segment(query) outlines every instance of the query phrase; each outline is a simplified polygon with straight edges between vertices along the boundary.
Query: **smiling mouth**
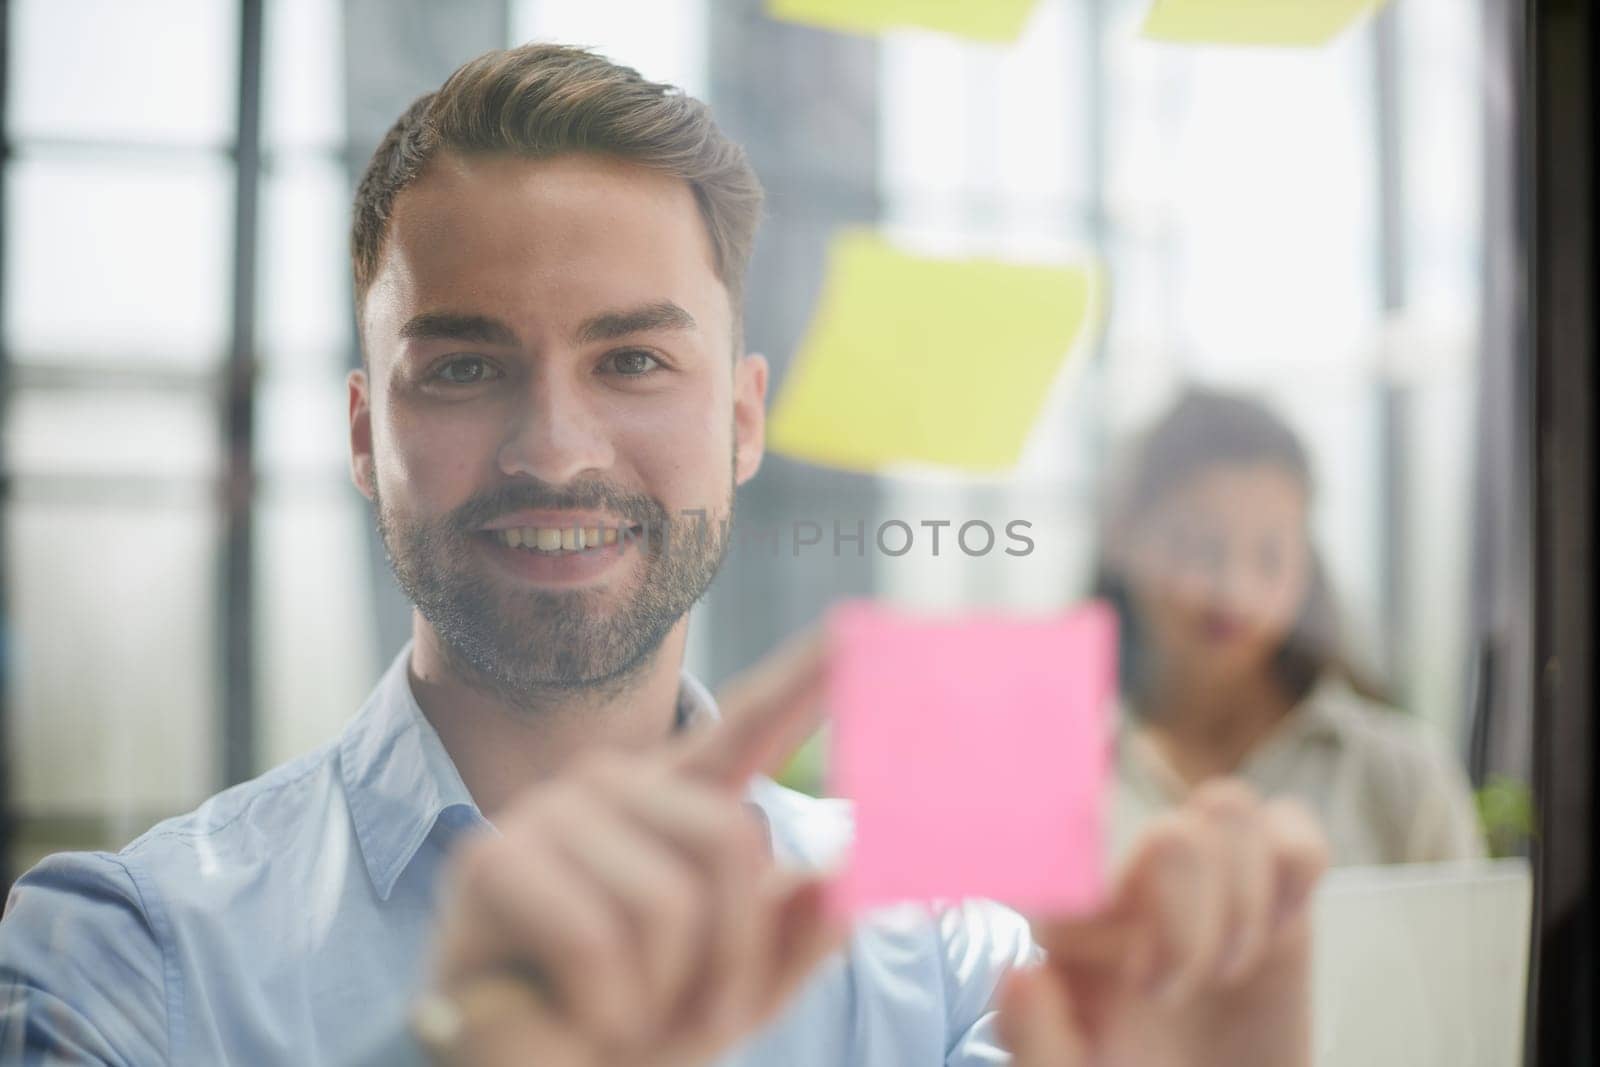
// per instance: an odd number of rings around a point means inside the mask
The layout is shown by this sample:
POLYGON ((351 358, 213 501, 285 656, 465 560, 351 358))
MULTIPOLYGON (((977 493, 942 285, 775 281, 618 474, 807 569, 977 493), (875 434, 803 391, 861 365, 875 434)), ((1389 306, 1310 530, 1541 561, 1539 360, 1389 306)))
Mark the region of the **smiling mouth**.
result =
POLYGON ((1202 624, 1202 631, 1210 641, 1230 641, 1241 634, 1244 629, 1244 621, 1238 617, 1219 612, 1208 612, 1202 624))
POLYGON ((502 545, 536 554, 552 555, 581 552, 616 544, 619 540, 636 540, 642 537, 643 529, 640 525, 624 527, 516 527, 498 530, 483 531, 484 535, 502 545))

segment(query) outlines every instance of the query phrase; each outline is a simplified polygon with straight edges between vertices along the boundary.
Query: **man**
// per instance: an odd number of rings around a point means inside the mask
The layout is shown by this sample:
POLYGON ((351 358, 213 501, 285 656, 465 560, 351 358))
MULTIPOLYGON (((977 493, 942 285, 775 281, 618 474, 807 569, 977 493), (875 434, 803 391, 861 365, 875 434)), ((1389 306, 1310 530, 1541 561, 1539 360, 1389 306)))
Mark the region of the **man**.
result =
POLYGON ((1266 806, 1240 787, 1213 788, 1150 830, 1098 916, 1034 928, 996 905, 891 912, 846 932, 822 905, 825 868, 849 836, 846 811, 781 789, 759 775, 811 728, 826 650, 805 638, 729 689, 721 711, 681 668, 689 609, 717 572, 735 487, 755 474, 762 455, 767 364, 741 347, 740 290, 761 202, 756 176, 699 103, 582 51, 536 45, 476 58, 404 114, 378 149, 356 196, 352 251, 364 366, 349 381, 352 476, 372 501, 396 574, 415 606, 413 639, 340 739, 155 828, 119 853, 52 856, 19 881, 0 932, 0 1058, 97 1063, 382 1063, 420 1054, 460 1064, 820 1064, 996 1063, 1010 1047, 1021 1064, 1292 1064, 1308 1062, 1306 898, 1323 862, 1319 835, 1296 810, 1266 806))

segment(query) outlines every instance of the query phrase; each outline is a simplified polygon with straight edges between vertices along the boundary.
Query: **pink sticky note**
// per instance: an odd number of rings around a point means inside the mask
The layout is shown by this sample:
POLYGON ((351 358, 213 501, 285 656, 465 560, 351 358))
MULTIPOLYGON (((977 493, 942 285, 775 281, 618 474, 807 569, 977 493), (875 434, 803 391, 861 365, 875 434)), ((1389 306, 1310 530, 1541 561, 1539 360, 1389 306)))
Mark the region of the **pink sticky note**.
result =
POLYGON ((854 800, 855 837, 833 904, 847 912, 908 900, 989 898, 1037 915, 1072 914, 1094 907, 1103 892, 1103 812, 1110 771, 1111 707, 1115 674, 1115 615, 1099 602, 1057 618, 1043 620, 985 617, 948 621, 917 618, 864 600, 837 606, 830 615, 829 707, 834 720, 830 792, 854 800))

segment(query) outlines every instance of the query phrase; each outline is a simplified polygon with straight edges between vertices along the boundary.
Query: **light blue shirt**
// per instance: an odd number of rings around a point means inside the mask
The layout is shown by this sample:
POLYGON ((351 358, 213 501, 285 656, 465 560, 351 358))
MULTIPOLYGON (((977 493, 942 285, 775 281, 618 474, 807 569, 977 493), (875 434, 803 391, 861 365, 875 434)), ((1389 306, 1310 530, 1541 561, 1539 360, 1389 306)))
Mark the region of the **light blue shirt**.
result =
MULTIPOLYGON (((439 877, 450 848, 464 833, 491 831, 408 685, 409 645, 393 663, 358 715, 338 739, 154 827, 118 853, 63 853, 46 859, 15 883, 0 925, 0 1063, 59 1063, 242 1065, 396 1063, 418 1056, 403 1029, 408 1006, 422 986, 439 877)), ((722 1061, 730 1066, 1004 1064, 989 1001, 1005 970, 1037 955, 1022 917, 997 905, 977 901, 937 908, 908 907, 882 912, 859 924, 847 948, 823 964, 777 1021, 722 1061)), ((849 841, 851 816, 843 802, 811 798, 757 778, 749 795, 767 814, 777 861, 807 868, 829 863, 849 841)), ((705 688, 685 673, 680 692, 680 720, 717 714, 705 688)))

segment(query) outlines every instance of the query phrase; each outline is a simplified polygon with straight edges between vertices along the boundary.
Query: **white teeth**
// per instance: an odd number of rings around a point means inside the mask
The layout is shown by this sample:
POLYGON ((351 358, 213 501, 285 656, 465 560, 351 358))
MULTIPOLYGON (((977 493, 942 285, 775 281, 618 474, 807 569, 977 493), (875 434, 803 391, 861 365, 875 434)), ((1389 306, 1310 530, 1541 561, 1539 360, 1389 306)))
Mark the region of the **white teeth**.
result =
POLYGON ((526 527, 497 530, 497 535, 504 544, 514 548, 536 549, 549 552, 562 551, 576 551, 618 542, 619 536, 618 527, 595 527, 545 528, 526 527))

